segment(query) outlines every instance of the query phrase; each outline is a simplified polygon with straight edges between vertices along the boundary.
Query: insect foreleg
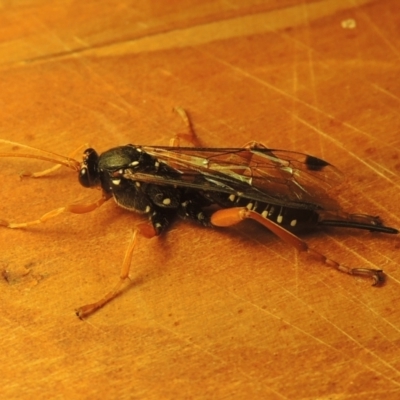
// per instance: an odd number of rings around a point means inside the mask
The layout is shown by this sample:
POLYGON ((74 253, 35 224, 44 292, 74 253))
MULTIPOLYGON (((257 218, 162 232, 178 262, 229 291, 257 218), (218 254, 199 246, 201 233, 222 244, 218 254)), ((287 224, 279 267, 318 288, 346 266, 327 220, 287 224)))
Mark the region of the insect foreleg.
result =
POLYGON ((374 280, 373 286, 378 286, 384 283, 384 275, 382 270, 363 268, 350 268, 328 258, 317 251, 309 247, 307 243, 278 224, 262 216, 256 212, 245 208, 230 208, 216 211, 211 217, 211 223, 216 226, 230 226, 239 222, 245 219, 251 219, 256 221, 264 226, 271 231, 281 239, 287 243, 293 246, 300 252, 305 251, 312 255, 320 261, 340 271, 351 275, 368 276, 374 280))
POLYGON ((93 211, 98 208, 106 201, 111 197, 103 193, 102 197, 95 201, 88 203, 82 203, 72 204, 52 210, 53 211, 48 212, 39 218, 31 221, 19 223, 11 223, 4 220, 0 220, 0 226, 4 226, 11 229, 24 228, 35 225, 43 223, 65 212, 69 212, 77 214, 81 214, 86 213, 93 211))

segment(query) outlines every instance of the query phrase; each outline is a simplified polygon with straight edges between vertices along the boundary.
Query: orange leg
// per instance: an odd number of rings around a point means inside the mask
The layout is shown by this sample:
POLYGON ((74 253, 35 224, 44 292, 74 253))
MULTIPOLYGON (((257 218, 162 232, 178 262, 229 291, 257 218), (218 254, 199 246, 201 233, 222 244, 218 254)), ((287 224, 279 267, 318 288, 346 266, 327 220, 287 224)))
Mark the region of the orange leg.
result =
POLYGON ((13 229, 24 228, 35 225, 43 223, 65 212, 69 212, 77 214, 81 214, 86 213, 93 211, 98 208, 106 201, 111 197, 103 193, 101 198, 97 200, 90 203, 82 204, 72 204, 52 210, 53 211, 48 212, 39 218, 31 221, 19 223, 11 223, 4 220, 0 220, 0 226, 2 226, 13 229))
POLYGON ((175 147, 180 147, 180 139, 185 140, 190 143, 194 147, 201 147, 201 144, 194 130, 190 119, 188 114, 183 108, 179 107, 175 107, 174 110, 182 119, 185 124, 187 129, 187 133, 176 134, 175 137, 170 140, 170 146, 175 147))
POLYGON ((97 301, 97 302, 85 305, 76 309, 76 315, 81 319, 85 318, 99 309, 119 295, 124 284, 127 279, 129 279, 129 273, 131 265, 133 253, 137 240, 137 234, 139 233, 146 238, 150 238, 156 236, 156 233, 150 223, 144 222, 145 223, 138 224, 136 228, 133 233, 132 237, 125 254, 121 270, 119 279, 117 283, 112 290, 107 293, 104 297, 97 301))
POLYGON ((328 258, 322 254, 308 246, 306 242, 302 240, 295 235, 285 229, 281 226, 270 220, 263 217, 255 211, 248 210, 247 208, 238 208, 223 209, 214 213, 211 218, 211 223, 216 226, 224 227, 233 225, 245 219, 251 219, 256 221, 264 226, 285 242, 295 247, 300 252, 307 252, 322 262, 340 271, 351 275, 366 276, 371 277, 374 281, 373 286, 378 286, 384 283, 384 275, 382 270, 363 268, 350 268, 328 258))

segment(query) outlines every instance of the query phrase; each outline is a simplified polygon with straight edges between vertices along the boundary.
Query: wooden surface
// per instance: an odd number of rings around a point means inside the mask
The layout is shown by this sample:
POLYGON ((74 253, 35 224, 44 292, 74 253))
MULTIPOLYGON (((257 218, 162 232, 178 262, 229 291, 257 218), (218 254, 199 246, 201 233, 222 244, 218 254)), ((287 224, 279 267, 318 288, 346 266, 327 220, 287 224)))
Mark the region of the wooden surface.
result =
MULTIPOLYGON (((74 308, 100 298, 116 281, 133 226, 141 219, 110 202, 95 212, 84 216, 64 215, 47 224, 26 230, 1 230, 0 279, 1 378, 2 398, 149 399, 397 399, 400 395, 400 302, 399 237, 366 232, 331 230, 306 236, 308 243, 333 258, 352 266, 383 267, 388 277, 387 284, 379 289, 371 287, 369 281, 340 274, 295 251, 252 223, 226 230, 209 230, 178 221, 164 238, 141 241, 134 256, 130 286, 113 302, 83 322, 74 316, 74 308)), ((124 143, 163 145, 184 126, 171 110, 175 106, 186 107, 205 146, 240 146, 252 139, 273 147, 305 152, 327 159, 346 173, 348 180, 333 193, 348 211, 380 215, 389 226, 400 227, 400 127, 399 6, 397 0, 256 1, 91 1, 79 2, 30 0, 6 3, 0 7, 0 137, 66 155, 86 142, 101 151, 124 143)), ((44 168, 45 164, 28 160, 0 159, 2 190, 0 218, 16 221, 31 220, 47 211, 88 195, 70 171, 64 169, 47 178, 18 180, 19 172, 44 168)))

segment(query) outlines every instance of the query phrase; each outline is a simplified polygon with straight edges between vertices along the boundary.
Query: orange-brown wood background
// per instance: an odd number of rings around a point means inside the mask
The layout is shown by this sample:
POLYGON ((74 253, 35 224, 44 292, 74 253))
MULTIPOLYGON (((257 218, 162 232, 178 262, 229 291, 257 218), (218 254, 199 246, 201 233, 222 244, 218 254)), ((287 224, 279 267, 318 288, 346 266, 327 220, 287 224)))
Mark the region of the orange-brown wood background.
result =
MULTIPOLYGON (((256 399, 353 399, 400 398, 400 300, 399 237, 334 229, 305 236, 309 244, 350 266, 383 267, 388 277, 385 287, 371 288, 369 280, 342 275, 295 251, 258 226, 248 224, 225 230, 208 230, 180 221, 161 239, 141 240, 135 253, 130 285, 119 297, 83 322, 74 316, 74 308, 99 298, 115 283, 132 229, 141 217, 120 209, 112 201, 88 215, 64 215, 43 225, 24 230, 1 229, 0 270, 1 393, 3 398, 256 399)), ((209 146, 240 146, 255 139, 272 147, 306 152, 328 160, 345 172, 348 180, 333 193, 347 211, 379 215, 391 226, 400 227, 400 17, 398 0, 305 0, 195 1, 116 0, 58 1, 29 0, 0 3, 0 137, 66 155, 85 142, 102 151, 119 144, 167 144, 170 138, 185 127, 171 109, 176 105, 188 109, 202 143, 209 146)), ((0 218, 15 221, 31 220, 49 210, 85 197, 88 193, 77 184, 76 175, 65 169, 42 179, 18 179, 19 172, 44 168, 45 164, 25 159, 0 159, 1 193, 0 218)))

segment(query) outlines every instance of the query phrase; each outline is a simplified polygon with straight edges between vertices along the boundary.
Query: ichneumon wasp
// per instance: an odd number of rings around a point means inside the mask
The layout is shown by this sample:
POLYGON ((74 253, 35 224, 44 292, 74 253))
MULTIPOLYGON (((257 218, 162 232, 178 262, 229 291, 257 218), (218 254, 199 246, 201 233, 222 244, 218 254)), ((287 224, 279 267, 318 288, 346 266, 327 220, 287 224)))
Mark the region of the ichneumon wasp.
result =
POLYGON ((327 193, 330 187, 340 182, 342 174, 329 163, 319 158, 297 152, 270 149, 259 143, 252 142, 242 148, 196 148, 197 140, 186 112, 180 108, 176 108, 189 130, 187 138, 195 147, 179 147, 179 139, 185 135, 177 136, 168 147, 128 145, 113 148, 99 155, 93 148, 85 149, 82 163, 74 159, 5 140, 0 140, 0 144, 13 146, 28 152, 0 152, 0 157, 18 157, 38 159, 55 163, 54 167, 30 175, 36 177, 48 174, 63 165, 77 172, 80 184, 87 188, 98 188, 101 194, 97 201, 86 204, 72 204, 50 211, 37 220, 23 223, 10 223, 0 219, 0 225, 10 228, 23 228, 42 223, 64 212, 85 213, 95 210, 112 197, 120 207, 148 216, 148 221, 137 224, 125 255, 119 280, 115 287, 97 302, 76 309, 77 315, 82 318, 92 313, 117 296, 128 276, 138 233, 148 238, 160 235, 177 216, 194 221, 205 227, 219 227, 230 226, 246 219, 254 220, 300 251, 306 251, 327 265, 347 274, 372 277, 374 286, 381 285, 384 281, 383 270, 364 268, 351 268, 326 257, 295 235, 296 231, 328 226, 363 229, 397 235, 398 230, 384 225, 378 217, 361 214, 350 214, 343 211, 327 193), (207 212, 208 207, 214 205, 220 208, 213 213, 207 212))

